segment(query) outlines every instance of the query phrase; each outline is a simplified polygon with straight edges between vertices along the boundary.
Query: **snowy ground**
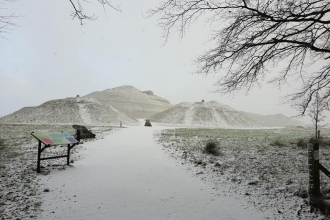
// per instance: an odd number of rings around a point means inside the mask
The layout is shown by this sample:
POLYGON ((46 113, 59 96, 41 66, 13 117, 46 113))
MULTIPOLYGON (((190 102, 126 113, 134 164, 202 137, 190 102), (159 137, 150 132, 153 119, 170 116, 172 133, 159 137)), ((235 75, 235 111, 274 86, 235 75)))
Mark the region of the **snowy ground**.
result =
MULTIPOLYGON (((307 197, 308 179, 307 152, 306 143, 301 146, 297 146, 299 140, 306 140, 313 134, 313 130, 299 128, 291 129, 246 130, 210 129, 197 128, 191 129, 182 129, 164 130, 155 135, 159 142, 164 146, 167 152, 202 179, 213 183, 215 188, 223 194, 244 198, 261 210, 272 213, 272 217, 276 219, 324 219, 324 216, 316 213, 311 213, 307 197), (220 156, 207 155, 203 153, 206 143, 211 140, 218 142, 220 149, 220 156)), ((320 146, 320 161, 325 167, 329 168, 330 152, 329 146, 320 146)), ((329 191, 330 183, 329 179, 321 173, 321 191, 326 198, 329 198, 329 191)), ((326 129, 322 131, 325 139, 330 135, 329 130, 326 129)))
POLYGON ((43 211, 37 219, 139 219, 143 220, 152 219, 219 219, 219 215, 223 219, 264 219, 271 214, 261 212, 241 199, 224 196, 213 187, 211 183, 202 181, 163 152, 163 148, 155 142, 153 137, 154 127, 137 126, 124 129, 95 142, 84 143, 83 159, 74 163, 74 167, 58 172, 52 172, 46 176, 41 176, 41 184, 50 191, 44 194, 43 211))
MULTIPOLYGON (((36 146, 30 135, 30 131, 70 130, 70 126, 38 125, 0 125, 0 138, 6 141, 0 147, 0 189, 0 219, 152 219, 325 219, 322 215, 309 212, 309 207, 305 198, 307 185, 307 149, 295 146, 298 139, 311 137, 311 130, 301 129, 245 130, 201 129, 176 129, 172 130, 153 124, 152 128, 141 126, 119 129, 103 127, 94 128, 99 140, 86 142, 74 149, 72 166, 65 166, 62 159, 42 161, 42 174, 36 175, 35 168, 36 146), (203 145, 210 139, 220 141, 221 155, 217 157, 202 153, 203 145)), ((328 147, 321 147, 321 163, 330 169, 330 151, 328 147)), ((329 180, 322 176, 322 191, 330 199, 329 180)), ((323 136, 330 136, 330 131, 322 131, 323 136)), ((49 154, 58 152, 54 149, 49 154)))
MULTIPOLYGON (((29 134, 33 131, 39 132, 54 131, 65 131, 73 135, 75 131, 71 126, 65 125, 31 125, 0 124, 0 220, 15 219, 34 219, 40 211, 44 189, 40 187, 39 181, 39 177, 36 173, 37 141, 29 134)), ((42 175, 46 175, 52 171, 57 170, 64 170, 69 167, 65 166, 65 159, 50 160, 42 161, 42 175)), ((57 147, 55 148, 49 148, 42 153, 44 157, 63 154, 64 148, 57 147)), ((95 131, 98 139, 105 135, 111 133, 116 129, 109 127, 100 127, 95 131)), ((84 148, 82 144, 73 148, 71 159, 74 161, 78 160, 80 156, 79 152, 84 148)))

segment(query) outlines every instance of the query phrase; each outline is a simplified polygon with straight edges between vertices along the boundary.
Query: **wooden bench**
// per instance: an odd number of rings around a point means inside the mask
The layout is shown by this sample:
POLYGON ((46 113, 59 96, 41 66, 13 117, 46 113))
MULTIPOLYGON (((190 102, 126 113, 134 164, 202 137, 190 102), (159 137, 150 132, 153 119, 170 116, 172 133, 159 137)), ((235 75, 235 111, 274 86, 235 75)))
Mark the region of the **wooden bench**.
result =
POLYGON ((37 168, 37 172, 40 173, 40 166, 41 160, 55 159, 60 158, 66 157, 67 159, 67 165, 71 164, 70 163, 70 150, 76 145, 80 143, 75 139, 75 138, 64 132, 53 132, 37 133, 33 132, 30 134, 38 140, 38 147, 37 168), (54 146, 58 146, 59 145, 67 145, 67 153, 66 155, 56 156, 41 158, 41 153, 47 148, 54 146), (42 148, 42 144, 44 145, 42 148))

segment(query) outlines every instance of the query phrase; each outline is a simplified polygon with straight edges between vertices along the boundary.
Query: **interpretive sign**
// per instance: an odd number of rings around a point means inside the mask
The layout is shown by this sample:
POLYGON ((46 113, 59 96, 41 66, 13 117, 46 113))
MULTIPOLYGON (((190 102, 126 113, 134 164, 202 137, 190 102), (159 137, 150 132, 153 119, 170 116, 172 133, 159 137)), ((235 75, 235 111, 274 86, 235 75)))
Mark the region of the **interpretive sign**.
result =
POLYGON ((38 151, 37 166, 37 170, 38 174, 40 171, 41 165, 41 160, 55 159, 65 157, 67 158, 67 165, 71 164, 70 163, 70 151, 73 147, 79 143, 77 140, 68 134, 64 132, 56 132, 36 133, 32 132, 31 135, 37 139, 38 139, 38 151), (41 153, 47 148, 52 146, 56 146, 57 145, 67 145, 67 153, 66 155, 54 156, 51 157, 41 158, 41 153), (44 144, 43 148, 42 144, 44 144))
POLYGON ((32 137, 33 136, 42 142, 43 144, 48 145, 58 145, 69 144, 73 144, 78 143, 78 141, 68 134, 64 132, 49 132, 45 133, 31 133, 32 137))

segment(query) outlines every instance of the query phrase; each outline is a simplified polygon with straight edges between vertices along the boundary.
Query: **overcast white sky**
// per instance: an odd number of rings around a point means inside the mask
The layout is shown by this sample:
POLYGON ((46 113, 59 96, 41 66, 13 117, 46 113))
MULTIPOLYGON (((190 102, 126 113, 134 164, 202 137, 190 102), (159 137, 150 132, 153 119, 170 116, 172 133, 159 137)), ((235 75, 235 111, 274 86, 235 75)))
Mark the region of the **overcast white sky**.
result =
POLYGON ((71 6, 69 0, 32 0, 26 1, 20 0, 15 3, 7 3, 1 7, 1 14, 14 12, 19 17, 14 20, 18 26, 4 35, 7 39, 0 39, 0 116, 4 116, 27 106, 37 106, 48 100, 85 95, 95 91, 99 91, 124 85, 132 85, 141 90, 152 90, 154 94, 167 99, 173 104, 182 102, 209 101, 214 100, 230 106, 239 110, 261 114, 275 114, 282 113, 288 116, 293 116, 298 113, 288 105, 281 104, 281 98, 295 88, 288 86, 281 89, 263 83, 262 88, 256 87, 246 95, 244 91, 237 94, 233 97, 210 92, 217 88, 212 85, 220 75, 204 76, 191 74, 196 68, 193 62, 208 46, 207 42, 211 34, 208 27, 201 22, 193 24, 182 40, 175 31, 165 45, 161 30, 157 23, 157 16, 147 20, 143 16, 148 9, 156 6, 158 1, 152 0, 145 0, 141 1, 131 0, 112 2, 121 4, 122 13, 109 9, 105 13, 99 3, 87 4, 89 10, 98 15, 98 19, 91 22, 87 20, 82 27, 78 20, 71 20, 70 16, 71 6))

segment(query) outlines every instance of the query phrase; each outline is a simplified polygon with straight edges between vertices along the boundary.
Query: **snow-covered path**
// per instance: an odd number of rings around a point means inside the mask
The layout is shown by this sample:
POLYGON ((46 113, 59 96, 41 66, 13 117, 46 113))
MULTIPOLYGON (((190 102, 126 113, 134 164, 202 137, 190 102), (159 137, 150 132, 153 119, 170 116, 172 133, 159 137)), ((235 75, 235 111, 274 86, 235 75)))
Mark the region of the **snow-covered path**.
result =
POLYGON ((162 146, 155 143, 152 136, 154 128, 138 126, 124 129, 97 141, 85 143, 87 149, 82 153, 85 155, 83 159, 74 163, 74 167, 62 171, 54 172, 46 176, 41 176, 41 181, 51 192, 45 192, 44 202, 41 208, 45 210, 40 214, 39 219, 103 219, 126 220, 153 220, 170 219, 185 220, 244 219, 265 219, 265 215, 242 201, 227 197, 219 196, 210 184, 203 182, 180 166, 175 161, 162 151, 162 146))

